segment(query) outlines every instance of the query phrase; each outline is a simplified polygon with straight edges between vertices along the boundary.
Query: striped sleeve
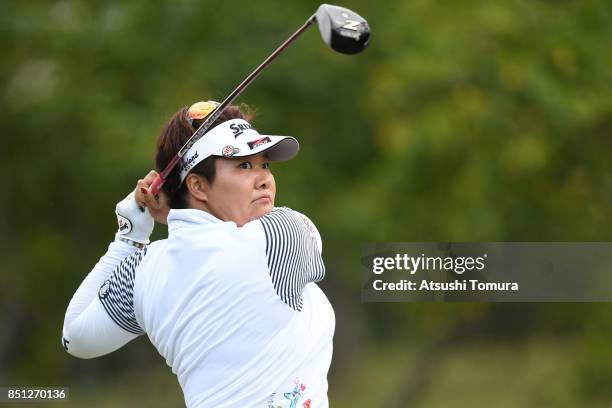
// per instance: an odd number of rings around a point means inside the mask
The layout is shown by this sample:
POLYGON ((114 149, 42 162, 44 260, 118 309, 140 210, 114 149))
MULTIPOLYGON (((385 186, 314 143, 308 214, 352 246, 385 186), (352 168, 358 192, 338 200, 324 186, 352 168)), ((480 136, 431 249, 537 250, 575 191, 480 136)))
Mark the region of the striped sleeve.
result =
POLYGON ((308 218, 288 208, 276 208, 260 220, 262 224, 266 239, 266 254, 271 278, 275 289, 280 298, 293 309, 299 311, 303 308, 301 295, 304 287, 311 282, 317 282, 323 279, 325 270, 318 241, 318 233, 308 218))
POLYGON ((113 321, 123 329, 134 334, 141 335, 145 333, 138 323, 135 316, 133 299, 134 293, 134 287, 135 271, 146 253, 147 249, 146 247, 141 250, 136 252, 121 262, 110 277, 100 288, 98 296, 104 308, 113 321))

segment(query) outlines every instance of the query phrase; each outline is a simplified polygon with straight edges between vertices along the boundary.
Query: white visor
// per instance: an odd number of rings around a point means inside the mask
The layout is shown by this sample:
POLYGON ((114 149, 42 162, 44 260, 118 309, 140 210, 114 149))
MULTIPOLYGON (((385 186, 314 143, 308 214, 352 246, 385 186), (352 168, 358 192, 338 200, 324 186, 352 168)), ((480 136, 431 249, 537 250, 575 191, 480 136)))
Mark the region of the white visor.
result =
POLYGON ((180 177, 182 183, 191 170, 200 162, 211 156, 220 156, 229 158, 255 155, 264 152, 267 159, 271 161, 287 161, 294 157, 299 151, 299 144, 295 138, 288 136, 260 135, 251 124, 242 119, 233 119, 222 123, 210 130, 191 147, 183 157, 180 166, 180 177))

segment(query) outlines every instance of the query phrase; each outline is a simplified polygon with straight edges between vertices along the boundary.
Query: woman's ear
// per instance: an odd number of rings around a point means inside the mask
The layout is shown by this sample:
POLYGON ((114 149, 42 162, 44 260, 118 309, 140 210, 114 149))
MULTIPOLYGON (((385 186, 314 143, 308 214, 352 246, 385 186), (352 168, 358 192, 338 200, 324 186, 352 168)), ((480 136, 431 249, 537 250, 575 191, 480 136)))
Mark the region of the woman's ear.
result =
POLYGON ((203 177, 196 174, 190 173, 185 180, 186 185, 189 192, 194 198, 200 201, 207 202, 207 194, 209 187, 208 181, 203 177))

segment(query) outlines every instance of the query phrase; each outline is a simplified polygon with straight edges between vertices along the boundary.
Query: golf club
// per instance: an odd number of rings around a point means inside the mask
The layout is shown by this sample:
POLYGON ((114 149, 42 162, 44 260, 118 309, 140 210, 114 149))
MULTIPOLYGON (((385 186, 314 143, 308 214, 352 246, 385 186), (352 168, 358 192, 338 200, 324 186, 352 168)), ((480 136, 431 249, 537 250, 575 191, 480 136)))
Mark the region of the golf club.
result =
POLYGON ((203 122, 172 159, 151 185, 151 191, 154 195, 158 193, 160 188, 179 161, 195 142, 200 139, 228 105, 232 103, 250 84, 261 72, 265 67, 281 53, 312 24, 316 22, 324 42, 334 50, 344 54, 354 54, 363 50, 369 44, 370 30, 367 21, 357 14, 348 9, 334 5, 322 4, 314 15, 309 18, 305 23, 271 54, 228 95, 225 100, 210 113, 203 122))

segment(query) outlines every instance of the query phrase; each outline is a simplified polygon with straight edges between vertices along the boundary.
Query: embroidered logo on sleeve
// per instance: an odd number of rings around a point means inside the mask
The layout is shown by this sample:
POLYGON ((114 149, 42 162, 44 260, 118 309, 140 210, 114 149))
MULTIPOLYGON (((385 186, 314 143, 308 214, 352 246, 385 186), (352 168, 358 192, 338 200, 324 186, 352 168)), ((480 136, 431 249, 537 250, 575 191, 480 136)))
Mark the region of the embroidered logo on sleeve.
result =
POLYGON ((102 286, 100 288, 99 292, 99 296, 101 299, 105 299, 108 296, 110 288, 110 280, 106 280, 102 286))
POLYGON ((65 350, 68 351, 68 344, 71 342, 64 337, 62 337, 62 345, 65 350))

